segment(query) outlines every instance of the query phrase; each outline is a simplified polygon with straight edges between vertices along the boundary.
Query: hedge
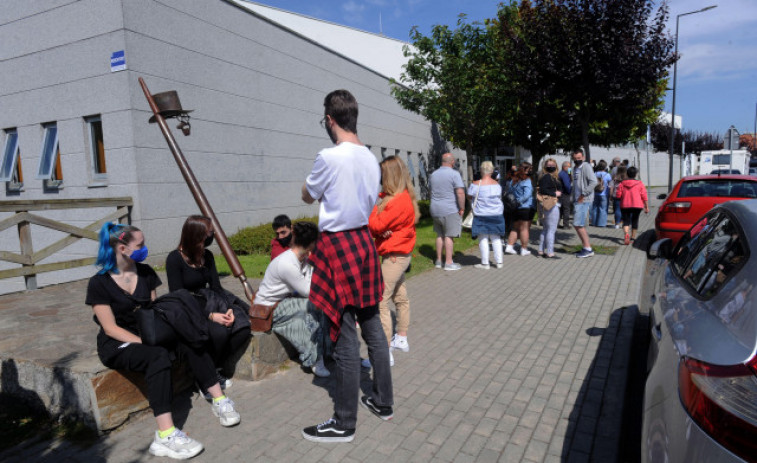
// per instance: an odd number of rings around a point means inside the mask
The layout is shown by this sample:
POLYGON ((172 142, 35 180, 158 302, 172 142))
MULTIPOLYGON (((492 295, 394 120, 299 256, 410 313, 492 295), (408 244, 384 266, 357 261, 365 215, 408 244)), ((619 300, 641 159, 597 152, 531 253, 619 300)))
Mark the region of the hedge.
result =
MULTIPOLYGON (((271 222, 252 227, 247 227, 239 230, 228 238, 232 248, 237 255, 264 254, 270 254, 271 248, 271 241, 275 236, 271 222)), ((318 217, 311 217, 309 218, 302 218, 294 219, 293 223, 304 221, 318 223, 318 217)))

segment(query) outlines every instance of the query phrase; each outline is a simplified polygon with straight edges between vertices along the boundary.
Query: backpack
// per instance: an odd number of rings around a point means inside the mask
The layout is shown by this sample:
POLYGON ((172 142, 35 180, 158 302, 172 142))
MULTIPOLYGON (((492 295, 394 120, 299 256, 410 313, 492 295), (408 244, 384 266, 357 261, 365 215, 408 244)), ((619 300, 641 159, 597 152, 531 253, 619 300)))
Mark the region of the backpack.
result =
POLYGON ((594 189, 595 192, 600 192, 604 191, 605 187, 604 177, 601 175, 597 175, 597 178, 598 182, 594 189))

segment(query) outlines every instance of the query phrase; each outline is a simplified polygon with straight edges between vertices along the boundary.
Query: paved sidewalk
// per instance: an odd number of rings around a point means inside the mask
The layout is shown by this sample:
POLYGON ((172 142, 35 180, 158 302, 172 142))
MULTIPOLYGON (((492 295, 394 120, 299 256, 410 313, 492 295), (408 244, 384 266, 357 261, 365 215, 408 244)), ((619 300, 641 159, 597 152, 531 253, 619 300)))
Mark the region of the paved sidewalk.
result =
MULTIPOLYGON (((293 367, 259 383, 236 381, 228 392, 242 415, 242 423, 233 429, 222 428, 203 399, 196 394, 179 398, 178 424, 205 445, 205 451, 192 461, 325 462, 426 462, 617 461, 629 354, 642 273, 646 259, 644 251, 622 244, 622 230, 589 228, 592 244, 617 247, 615 254, 581 259, 562 253, 560 260, 505 255, 504 269, 479 270, 472 266, 479 261, 477 255, 459 256, 464 269, 454 272, 435 270, 416 276, 407 282, 411 304, 410 353, 396 352, 394 373, 395 419, 386 423, 360 408, 355 442, 347 444, 316 444, 302 439, 301 428, 327 420, 333 411, 329 390, 331 379, 318 379, 293 367)), ((85 449, 66 442, 31 442, 1 454, 2 461, 101 461, 116 462, 165 461, 146 454, 155 428, 152 416, 144 416, 85 449)), ((577 245, 576 232, 559 230, 557 247, 577 245)), ((649 215, 642 214, 641 231, 652 226, 656 206, 649 215)), ((538 243, 539 226, 532 228, 532 243, 538 243)))

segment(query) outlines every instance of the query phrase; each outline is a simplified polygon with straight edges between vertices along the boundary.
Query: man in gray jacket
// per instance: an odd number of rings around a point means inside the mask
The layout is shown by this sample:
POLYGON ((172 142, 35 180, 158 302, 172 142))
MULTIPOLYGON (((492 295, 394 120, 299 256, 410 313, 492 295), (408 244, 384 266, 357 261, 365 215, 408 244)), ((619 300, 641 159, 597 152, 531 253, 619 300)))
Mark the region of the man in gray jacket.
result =
POLYGON ((575 256, 579 258, 592 257, 594 253, 591 247, 588 233, 585 228, 589 212, 594 200, 594 190, 598 181, 590 165, 584 163, 584 155, 582 149, 576 149, 572 156, 574 163, 572 189, 572 198, 574 206, 574 218, 573 225, 582 244, 582 248, 575 256))

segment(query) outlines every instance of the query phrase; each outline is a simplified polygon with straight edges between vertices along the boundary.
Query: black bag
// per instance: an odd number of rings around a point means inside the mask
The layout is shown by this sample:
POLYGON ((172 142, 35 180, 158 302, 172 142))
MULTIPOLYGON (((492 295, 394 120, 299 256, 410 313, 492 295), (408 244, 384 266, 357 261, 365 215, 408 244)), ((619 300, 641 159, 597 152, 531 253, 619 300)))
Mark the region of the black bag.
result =
POLYGON ((175 345, 178 339, 176 332, 167 322, 161 309, 153 305, 153 301, 147 300, 140 300, 122 289, 123 293, 135 303, 135 317, 137 321, 137 326, 142 343, 149 346, 154 346, 171 347, 175 345))
POLYGON ((173 328, 167 323, 162 313, 161 309, 152 305, 144 307, 138 307, 135 314, 137 319, 139 334, 143 344, 150 346, 155 346, 170 347, 175 345, 177 340, 177 335, 173 328))
POLYGON ((520 207, 520 203, 518 201, 515 195, 512 191, 509 191, 504 194, 503 199, 503 203, 505 212, 509 214, 514 212, 520 207))

